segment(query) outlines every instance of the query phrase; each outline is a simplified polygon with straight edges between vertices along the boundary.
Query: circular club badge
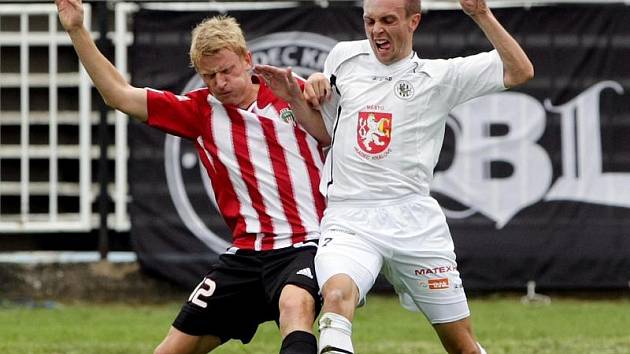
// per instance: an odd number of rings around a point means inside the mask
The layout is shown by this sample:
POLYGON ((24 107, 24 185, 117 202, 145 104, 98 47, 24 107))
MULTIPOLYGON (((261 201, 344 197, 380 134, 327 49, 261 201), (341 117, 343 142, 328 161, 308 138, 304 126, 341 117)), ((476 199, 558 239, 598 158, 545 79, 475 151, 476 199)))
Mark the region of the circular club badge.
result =
MULTIPOLYGON (((231 236, 222 223, 222 219, 218 213, 213 189, 208 176, 197 155, 196 150, 191 142, 183 141, 178 137, 167 134, 165 140, 165 168, 168 187, 171 198, 178 213, 185 226, 199 239, 212 250, 217 253, 222 253, 230 246, 231 236)), ((323 70, 324 62, 328 54, 337 41, 331 38, 308 32, 280 32, 267 35, 248 41, 248 45, 255 63, 272 65, 280 67, 291 67, 296 74, 306 78, 312 73, 323 70)), ((187 92, 203 86, 203 82, 197 74, 189 80, 183 92, 187 92)))

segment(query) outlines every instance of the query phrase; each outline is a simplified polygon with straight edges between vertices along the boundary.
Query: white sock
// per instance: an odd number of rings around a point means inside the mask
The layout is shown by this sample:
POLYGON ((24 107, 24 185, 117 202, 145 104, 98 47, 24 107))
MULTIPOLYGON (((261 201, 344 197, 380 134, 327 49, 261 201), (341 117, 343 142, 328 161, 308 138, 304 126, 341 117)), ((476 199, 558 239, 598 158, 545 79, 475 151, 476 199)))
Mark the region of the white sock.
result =
POLYGON ((480 350, 480 354, 487 354, 487 353, 484 348, 483 348, 479 342, 477 342, 477 345, 480 350))
POLYGON ((329 351, 325 354, 348 353, 353 354, 354 351, 351 339, 352 329, 352 325, 350 321, 337 313, 327 312, 322 315, 319 321, 319 328, 320 332, 318 348, 318 353, 322 354, 322 350, 328 347, 331 347, 343 350, 344 351, 329 351))

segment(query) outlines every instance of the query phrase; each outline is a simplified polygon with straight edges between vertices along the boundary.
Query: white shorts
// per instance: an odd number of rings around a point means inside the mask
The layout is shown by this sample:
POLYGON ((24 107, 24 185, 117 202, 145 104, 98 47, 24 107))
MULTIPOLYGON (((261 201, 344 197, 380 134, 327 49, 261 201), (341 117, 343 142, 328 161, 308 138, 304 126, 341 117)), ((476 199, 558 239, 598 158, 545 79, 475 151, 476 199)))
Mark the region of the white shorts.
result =
POLYGON ((399 296, 402 307, 412 311, 422 311, 432 324, 453 322, 468 317, 470 313, 455 259, 454 246, 444 215, 436 200, 431 197, 414 196, 401 200, 373 203, 329 203, 322 220, 320 245, 315 260, 317 276, 320 287, 333 275, 345 274, 351 277, 358 287, 361 302, 373 286, 380 270, 393 286, 399 296))

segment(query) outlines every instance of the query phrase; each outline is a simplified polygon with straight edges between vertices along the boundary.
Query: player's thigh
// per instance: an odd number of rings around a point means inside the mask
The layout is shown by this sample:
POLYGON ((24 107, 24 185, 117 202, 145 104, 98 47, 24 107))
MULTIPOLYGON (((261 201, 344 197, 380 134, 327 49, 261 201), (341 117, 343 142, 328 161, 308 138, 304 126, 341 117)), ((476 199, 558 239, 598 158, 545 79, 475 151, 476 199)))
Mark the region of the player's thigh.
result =
POLYGON ((442 212, 437 204, 432 203, 432 199, 427 199, 406 206, 410 215, 422 214, 423 218, 415 223, 413 218, 409 217, 409 224, 405 236, 397 238, 393 256, 386 259, 383 268, 383 273, 392 284, 400 297, 402 306, 413 311, 422 311, 432 324, 453 322, 470 316, 466 298, 456 261, 451 235, 442 212))
POLYGON ((463 318, 469 315, 466 296, 455 260, 448 257, 419 257, 411 261, 393 260, 387 260, 383 268, 383 273, 400 297, 401 303, 406 309, 414 311, 421 310, 432 323, 452 322, 463 318))
POLYGON ((218 337, 209 335, 201 336, 195 336, 187 334, 173 327, 171 327, 165 338, 158 346, 155 351, 156 354, 196 354, 207 353, 217 347, 221 344, 221 339, 218 337))
POLYGON ((309 312, 314 318, 321 305, 319 291, 316 276, 314 261, 317 245, 312 246, 292 247, 286 249, 271 251, 264 258, 264 270, 262 274, 266 295, 271 301, 273 306, 279 311, 287 310, 294 313, 296 308, 309 312))
POLYGON ((379 251, 372 245, 359 235, 343 230, 337 229, 327 230, 323 230, 320 245, 315 258, 315 266, 319 285, 321 289, 325 289, 328 281, 333 277, 340 274, 347 275, 354 283, 358 289, 359 294, 358 299, 363 300, 374 284, 380 271, 382 264, 382 257, 379 251))

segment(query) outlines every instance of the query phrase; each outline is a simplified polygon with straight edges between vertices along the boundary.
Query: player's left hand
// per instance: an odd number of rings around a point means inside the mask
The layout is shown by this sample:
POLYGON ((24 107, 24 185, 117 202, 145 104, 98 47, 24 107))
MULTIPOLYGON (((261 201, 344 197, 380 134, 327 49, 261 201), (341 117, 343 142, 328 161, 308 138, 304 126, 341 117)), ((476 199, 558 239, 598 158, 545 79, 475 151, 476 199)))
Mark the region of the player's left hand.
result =
POLYGON ((290 103, 294 102, 299 99, 303 99, 302 91, 295 78, 292 73, 292 69, 290 67, 285 69, 267 65, 256 64, 254 67, 254 72, 259 75, 272 90, 276 96, 290 103))
POLYGON ((463 11, 468 15, 472 17, 482 14, 487 13, 489 10, 485 0, 459 0, 461 6, 463 11))

